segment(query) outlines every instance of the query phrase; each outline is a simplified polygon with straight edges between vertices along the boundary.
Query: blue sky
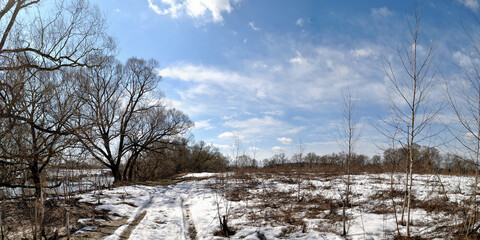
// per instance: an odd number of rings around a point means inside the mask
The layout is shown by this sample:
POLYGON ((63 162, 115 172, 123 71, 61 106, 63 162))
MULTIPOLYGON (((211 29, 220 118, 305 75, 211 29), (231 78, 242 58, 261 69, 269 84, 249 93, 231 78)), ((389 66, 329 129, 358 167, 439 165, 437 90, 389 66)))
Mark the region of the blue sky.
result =
MULTIPOLYGON (((130 57, 153 58, 160 62, 158 72, 163 78, 159 88, 173 106, 187 113, 197 126, 192 131, 196 141, 202 140, 220 148, 227 154, 235 135, 242 140, 242 150, 251 155, 251 147, 258 148, 257 158, 262 159, 281 152, 290 155, 295 152, 300 141, 305 145, 305 151, 326 154, 341 151, 338 143, 342 112, 341 90, 349 85, 356 91, 362 136, 355 151, 369 155, 382 153, 374 143, 381 140, 381 136, 371 125, 386 116, 385 98, 388 93, 387 82, 382 66, 382 58, 396 49, 407 32, 405 16, 413 13, 414 1, 374 0, 363 1, 231 0, 97 0, 100 10, 105 13, 110 33, 118 42, 118 59, 125 60, 130 57)), ((435 64, 446 78, 454 77, 459 71, 455 64, 460 64, 468 55, 468 42, 461 24, 461 18, 467 27, 474 26, 473 15, 479 13, 479 4, 477 0, 432 1, 423 1, 425 41, 435 40, 438 44, 435 64)))

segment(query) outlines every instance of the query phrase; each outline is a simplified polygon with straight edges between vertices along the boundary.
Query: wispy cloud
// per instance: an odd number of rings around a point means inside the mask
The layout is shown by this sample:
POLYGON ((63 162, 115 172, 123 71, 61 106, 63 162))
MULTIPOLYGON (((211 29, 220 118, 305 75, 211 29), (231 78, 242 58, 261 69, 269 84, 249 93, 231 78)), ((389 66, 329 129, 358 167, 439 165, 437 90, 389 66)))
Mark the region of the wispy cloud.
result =
POLYGON ((211 120, 201 120, 203 121, 199 121, 195 122, 195 128, 198 129, 203 129, 208 130, 213 128, 213 126, 211 126, 210 121, 211 120))
POLYGON ((280 110, 275 110, 273 111, 267 111, 263 112, 263 114, 268 115, 282 116, 284 115, 284 111, 280 110))
POLYGON ((370 48, 359 48, 351 50, 351 54, 356 58, 362 58, 372 56, 377 57, 378 55, 379 54, 370 48))
MULTIPOLYGON (((266 147, 260 150, 261 157, 267 157, 271 148, 282 143, 271 144, 280 140, 287 144, 292 137, 303 136, 307 139, 314 135, 318 136, 315 126, 325 126, 329 122, 319 122, 319 118, 338 111, 342 88, 346 86, 347 81, 356 86, 359 98, 370 106, 383 103, 385 90, 384 81, 384 73, 378 65, 378 57, 383 46, 369 43, 355 44, 350 47, 331 45, 318 45, 293 39, 273 36, 263 41, 269 46, 261 58, 236 59, 238 63, 234 69, 215 65, 206 65, 184 62, 174 63, 159 70, 158 74, 173 85, 178 85, 181 99, 174 99, 182 103, 182 110, 196 119, 211 119, 210 124, 216 127, 209 130, 217 137, 209 141, 219 144, 229 144, 235 135, 243 135, 246 142, 258 140, 266 147), (308 118, 297 120, 293 117, 298 114, 308 114, 308 118)), ((322 151, 330 152, 325 146, 322 151)), ((203 121, 200 126, 208 126, 203 121)))
POLYGON ((262 30, 254 25, 256 24, 252 21, 253 22, 249 22, 249 26, 255 31, 259 31, 262 30))
POLYGON ((457 0, 466 7, 470 9, 475 12, 477 12, 479 8, 479 4, 478 0, 457 0))
POLYGON ((271 135, 279 131, 284 132, 286 129, 290 129, 291 126, 289 126, 284 122, 271 116, 266 116, 261 118, 258 117, 250 118, 243 120, 230 120, 224 123, 224 126, 232 128, 232 129, 236 129, 244 135, 248 135, 252 136, 256 134, 271 135))
POLYGON ((461 52, 462 51, 457 51, 452 54, 452 58, 457 65, 464 68, 468 68, 471 64, 472 63, 472 59, 467 55, 466 54, 461 52))
POLYGON ((371 11, 371 15, 375 17, 380 17, 385 18, 390 16, 393 15, 393 11, 392 13, 387 7, 383 7, 379 8, 372 8, 371 11))
MULTIPOLYGON (((278 48, 283 50, 282 55, 271 58, 267 55, 262 59, 245 59, 241 65, 234 71, 218 67, 187 63, 176 63, 159 70, 158 74, 167 79, 179 80, 189 83, 179 91, 183 101, 190 101, 183 106, 208 102, 211 110, 224 106, 241 108, 246 107, 257 109, 259 114, 263 112, 268 115, 275 115, 275 111, 280 112, 287 108, 300 108, 322 110, 318 108, 331 108, 341 95, 341 90, 345 85, 347 81, 357 86, 358 95, 362 100, 378 102, 384 99, 384 74, 378 63, 379 50, 383 47, 369 44, 361 47, 346 48, 331 46, 317 46, 299 43, 299 49, 284 52, 285 46, 276 46, 273 42, 270 47, 274 51, 278 48), (276 109, 271 106, 283 106, 276 109)), ((275 42, 288 42, 280 39, 275 42)))
POLYGON ((181 16, 187 16, 196 19, 202 19, 208 21, 219 22, 223 22, 223 13, 230 13, 233 9, 233 5, 240 0, 148 0, 149 6, 155 13, 162 15, 169 15, 173 18, 177 18, 181 16))
POLYGON ((296 21, 296 25, 301 27, 302 25, 303 27, 304 22, 305 21, 301 18, 298 18, 296 21))

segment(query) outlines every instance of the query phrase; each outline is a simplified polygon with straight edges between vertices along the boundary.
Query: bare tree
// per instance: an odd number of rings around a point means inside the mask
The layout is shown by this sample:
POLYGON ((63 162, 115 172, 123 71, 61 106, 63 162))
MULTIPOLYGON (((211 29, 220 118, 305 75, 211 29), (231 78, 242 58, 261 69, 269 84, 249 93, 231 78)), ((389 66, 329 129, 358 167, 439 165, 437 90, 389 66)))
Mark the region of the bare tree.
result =
POLYGON ((56 1, 50 5, 39 6, 40 0, 8 0, 0 2, 0 146, 0 161, 2 165, 2 176, 0 180, 0 186, 13 187, 30 188, 35 190, 35 209, 33 238, 38 239, 42 237, 46 238, 44 201, 46 197, 43 189, 47 187, 56 187, 60 184, 48 185, 47 169, 57 164, 66 148, 70 148, 74 141, 69 122, 78 109, 78 104, 74 97, 76 92, 70 69, 80 66, 91 66, 88 56, 111 52, 114 46, 113 41, 106 35, 104 21, 97 8, 84 1, 56 1), (54 14, 46 16, 41 13, 47 11, 54 14), (44 9, 49 6, 53 6, 48 10, 44 9))
POLYGON ((346 224, 346 208, 350 206, 350 198, 351 176, 351 166, 354 155, 354 149, 360 135, 359 123, 358 108, 355 102, 357 97, 352 91, 349 87, 342 91, 343 103, 343 122, 341 131, 342 139, 342 144, 346 155, 345 170, 347 177, 345 193, 345 197, 343 200, 342 216, 343 218, 343 234, 345 237, 347 233, 346 224))
POLYGON ((131 57, 124 66, 112 58, 100 67, 84 69, 80 74, 80 86, 79 97, 82 103, 82 107, 77 120, 78 129, 76 134, 83 147, 99 162, 110 169, 116 183, 126 180, 132 181, 133 168, 142 152, 155 151, 157 147, 167 147, 170 145, 157 143, 172 143, 175 137, 184 133, 193 125, 185 114, 175 109, 167 109, 164 105, 162 95, 155 95, 155 90, 160 78, 155 72, 158 63, 153 60, 147 61, 131 57), (125 164, 122 174, 121 164, 125 164))
POLYGON ((407 21, 409 29, 409 34, 401 48, 397 50, 395 56, 401 70, 397 71, 397 67, 392 59, 387 57, 384 62, 384 70, 392 88, 388 97, 391 116, 387 124, 392 128, 395 128, 400 136, 399 143, 403 146, 407 146, 409 152, 408 165, 406 169, 407 203, 407 221, 406 226, 407 236, 410 237, 411 206, 413 181, 414 145, 418 142, 432 138, 436 133, 429 131, 433 121, 441 109, 441 105, 434 102, 430 99, 431 95, 431 91, 435 83, 434 79, 436 71, 431 68, 434 55, 437 45, 430 42, 423 42, 422 6, 416 5, 414 10, 413 21, 407 17, 407 21))
MULTIPOLYGON (((470 204, 471 210, 465 220, 465 232, 469 235, 478 231, 480 226, 476 226, 478 219, 477 213, 478 209, 477 199, 478 199, 477 193, 479 177, 480 145, 480 65, 477 60, 480 56, 480 43, 477 36, 475 36, 463 25, 466 34, 471 44, 469 55, 470 59, 469 63, 459 66, 465 77, 461 80, 450 83, 446 82, 448 99, 450 107, 453 111, 456 117, 456 121, 448 125, 448 128, 457 141, 467 150, 470 155, 470 159, 474 161, 466 161, 468 168, 473 168, 475 175, 475 180, 472 186, 470 204)), ((475 20, 480 24, 479 18, 475 20)))
POLYGON ((231 165, 238 167, 241 167, 247 165, 243 163, 242 162, 241 156, 246 156, 246 153, 243 142, 243 136, 239 134, 234 134, 232 137, 233 141, 233 145, 231 147, 231 156, 232 160, 231 165))
POLYGON ((0 152, 0 161, 8 166, 10 174, 0 184, 11 187, 20 186, 35 187, 37 196, 40 196, 39 176, 42 172, 51 162, 68 144, 63 142, 71 132, 67 123, 78 106, 72 97, 74 89, 70 74, 64 67, 88 66, 88 55, 100 52, 110 52, 114 45, 110 38, 105 34, 104 20, 96 7, 92 6, 85 1, 56 1, 52 10, 55 14, 48 16, 43 16, 40 10, 34 11, 40 1, 17 0, 19 1, 8 0, 0 3, 0 37, 0 140, 2 144, 0 152), (27 186, 25 182, 18 183, 18 171, 29 170, 35 186, 27 186))
POLYGON ((303 167, 303 156, 306 147, 304 142, 303 142, 301 138, 299 138, 299 140, 297 144, 296 155, 295 153, 293 157, 292 155, 292 160, 298 164, 299 168, 298 167, 296 172, 297 190, 297 194, 296 201, 299 202, 302 200, 301 195, 301 186, 303 179, 302 173, 303 167))
POLYGON ((0 71, 9 70, 33 69, 38 70, 54 70, 66 67, 86 66, 90 65, 88 55, 96 55, 102 52, 114 50, 114 44, 111 38, 105 34, 105 22, 97 7, 90 4, 86 0, 69 1, 56 0, 51 9, 46 10, 55 13, 47 16, 42 15, 40 10, 35 9, 41 0, 10 0, 1 2, 0 11, 0 33, 1 37, 0 44, 0 71))
POLYGON ((260 149, 260 148, 257 141, 250 143, 250 148, 249 148, 252 153, 253 160, 252 161, 252 167, 258 167, 259 161, 257 159, 257 155, 260 149))
POLYGON ((34 74, 18 71, 5 71, 0 73, 1 81, 17 88, 13 91, 6 90, 7 96, 15 95, 15 104, 7 102, 13 98, 9 97, 0 100, 1 106, 8 106, 6 110, 8 117, 0 118, 5 127, 0 137, 0 141, 5 144, 0 145, 0 161, 9 166, 10 178, 2 179, 1 186, 12 187, 30 188, 35 189, 35 197, 39 201, 38 206, 41 216, 35 221, 42 236, 45 236, 43 203, 45 198, 43 188, 59 186, 61 182, 48 186, 46 169, 58 163, 65 149, 71 147, 73 142, 72 133, 68 123, 78 108, 78 104, 75 102, 73 80, 68 72, 38 72, 34 74))

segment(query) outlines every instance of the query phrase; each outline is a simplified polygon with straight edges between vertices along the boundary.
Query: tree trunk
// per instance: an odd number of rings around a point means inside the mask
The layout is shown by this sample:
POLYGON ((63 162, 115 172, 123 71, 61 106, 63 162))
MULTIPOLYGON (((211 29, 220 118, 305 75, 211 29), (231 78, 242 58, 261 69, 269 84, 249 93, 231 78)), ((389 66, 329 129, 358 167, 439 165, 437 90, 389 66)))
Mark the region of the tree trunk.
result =
POLYGON ((2 220, 2 209, 0 204, 0 239, 3 240, 4 240, 4 234, 2 220))
POLYGON ((118 183, 122 182, 123 179, 122 178, 121 173, 119 168, 120 167, 116 165, 112 165, 110 169, 111 169, 113 177, 114 177, 114 184, 118 184, 118 183))
POLYGON ((36 199, 40 199, 42 190, 42 187, 40 174, 36 160, 30 167, 30 170, 32 175, 32 179, 34 184, 35 194, 36 199))
POLYGON ((405 212, 406 206, 408 199, 408 191, 409 167, 409 160, 407 159, 405 163, 405 167, 406 171, 405 174, 405 182, 404 193, 404 197, 402 205, 402 211, 400 223, 403 227, 404 226, 406 225, 404 215, 405 217, 405 212))
POLYGON ((133 172, 136 162, 136 158, 137 160, 136 156, 132 161, 130 166, 128 170, 128 181, 131 181, 129 182, 133 181, 133 174, 134 170, 133 172))

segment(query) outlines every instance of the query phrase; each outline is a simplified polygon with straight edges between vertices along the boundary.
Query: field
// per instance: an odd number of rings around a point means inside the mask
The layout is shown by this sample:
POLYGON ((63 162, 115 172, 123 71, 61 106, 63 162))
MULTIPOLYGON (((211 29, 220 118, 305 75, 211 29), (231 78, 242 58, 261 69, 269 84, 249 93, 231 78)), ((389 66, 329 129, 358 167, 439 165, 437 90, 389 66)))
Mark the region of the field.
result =
MULTIPOLYGON (((79 213, 71 218, 73 231, 71 237, 75 239, 220 239, 226 236, 220 229, 219 218, 225 216, 231 234, 230 239, 392 239, 399 235, 405 235, 405 226, 396 223, 401 219, 404 190, 404 175, 399 173, 393 174, 364 174, 352 175, 351 194, 346 213, 347 217, 347 237, 342 237, 342 210, 346 178, 344 175, 309 172, 283 171, 263 171, 233 172, 218 174, 210 173, 190 174, 165 182, 153 182, 93 191, 77 194, 72 197, 83 209, 90 209, 90 213, 79 213)), ((462 226, 466 213, 472 209, 469 203, 474 178, 457 176, 424 174, 414 176, 411 232, 414 237, 425 239, 456 239, 462 232, 462 226)), ((23 232, 11 230, 8 239, 20 238, 23 232)))

